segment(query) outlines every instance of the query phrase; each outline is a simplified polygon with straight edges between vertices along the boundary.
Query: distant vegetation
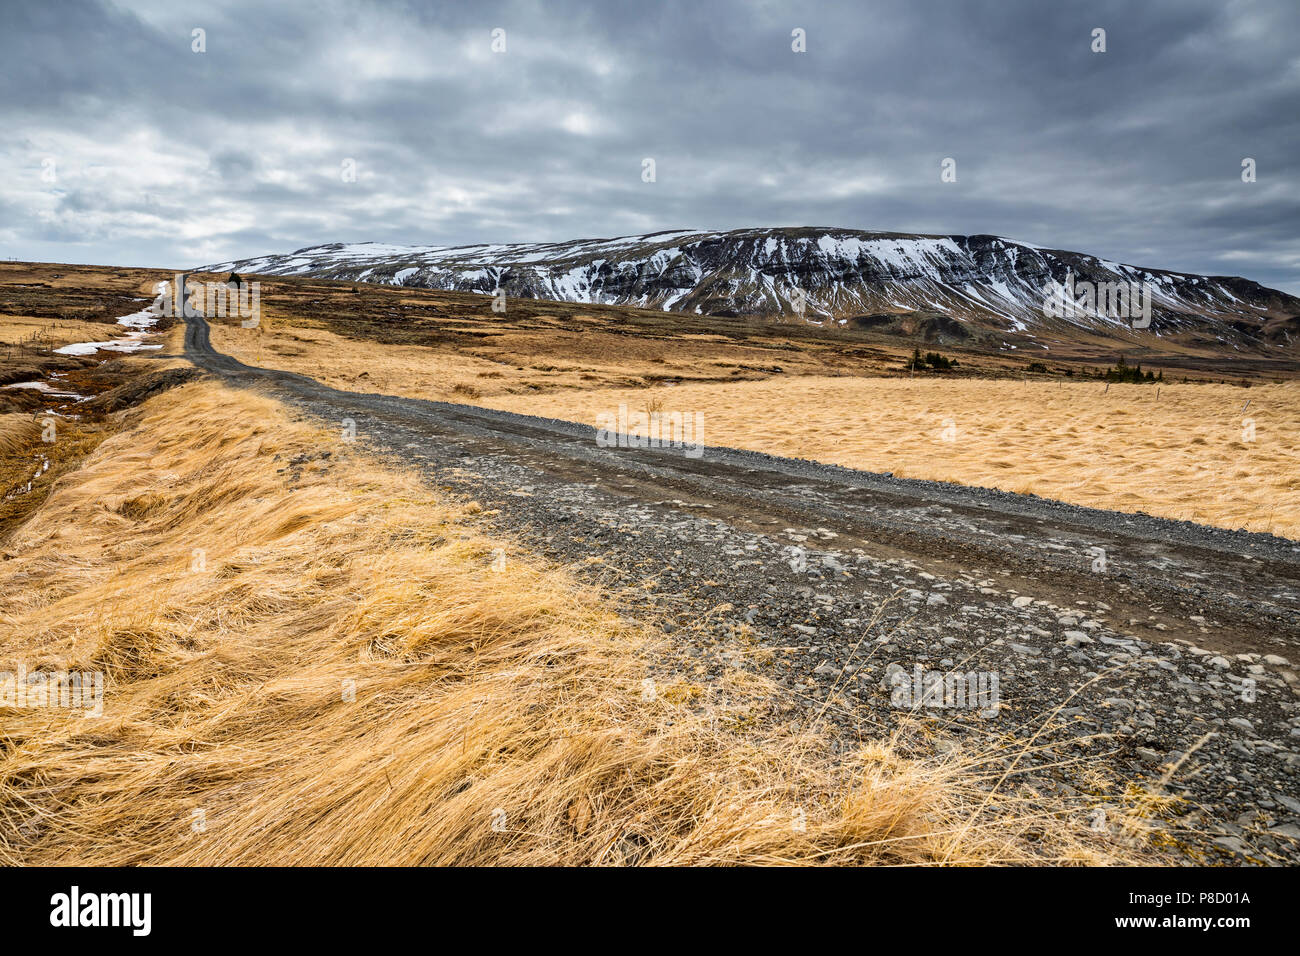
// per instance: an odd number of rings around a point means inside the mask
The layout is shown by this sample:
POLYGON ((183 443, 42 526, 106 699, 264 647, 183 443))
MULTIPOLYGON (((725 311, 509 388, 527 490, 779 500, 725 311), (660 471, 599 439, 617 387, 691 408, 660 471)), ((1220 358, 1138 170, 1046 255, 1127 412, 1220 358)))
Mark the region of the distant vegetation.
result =
POLYGON ((1120 356, 1115 367, 1111 368, 1100 374, 1100 377, 1109 382, 1133 383, 1140 384, 1164 381, 1162 369, 1158 374, 1149 371, 1143 372, 1141 364, 1131 367, 1126 364, 1124 357, 1120 356))
MULTIPOLYGON (((1077 371, 1085 377, 1090 377, 1107 382, 1140 384, 1164 382, 1163 370, 1156 371, 1144 370, 1141 365, 1129 366, 1122 354, 1114 367, 1100 369, 1084 367, 1077 371)), ((1069 377, 1076 375, 1076 369, 1067 366, 1051 369, 1044 362, 1032 361, 1025 366, 1025 372, 1032 374, 1050 374, 1054 372, 1069 377)))
POLYGON ((958 365, 958 361, 954 359, 949 359, 936 352, 928 352, 923 357, 918 347, 905 363, 904 368, 910 371, 924 370, 927 368, 939 370, 950 370, 958 365))

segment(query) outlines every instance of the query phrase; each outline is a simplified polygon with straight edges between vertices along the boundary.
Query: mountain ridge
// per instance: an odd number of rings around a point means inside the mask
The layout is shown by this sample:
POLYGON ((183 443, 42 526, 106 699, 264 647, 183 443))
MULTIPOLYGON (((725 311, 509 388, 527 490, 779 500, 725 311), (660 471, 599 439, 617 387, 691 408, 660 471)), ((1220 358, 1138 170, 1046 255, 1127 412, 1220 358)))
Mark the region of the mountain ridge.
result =
POLYGON ((718 315, 792 316, 938 340, 1029 338, 1080 331, 1108 336, 1135 329, 1133 318, 1092 305, 1064 318, 1045 308, 1049 295, 1077 282, 1103 288, 1115 283, 1148 291, 1152 321, 1142 334, 1235 350, 1291 350, 1300 344, 1300 299, 1237 276, 1212 276, 1133 266, 1085 254, 988 235, 896 233, 829 227, 741 228, 727 232, 668 230, 642 235, 548 243, 475 244, 456 246, 403 246, 381 243, 332 243, 203 267, 202 271, 304 276, 466 292, 616 305, 718 315))

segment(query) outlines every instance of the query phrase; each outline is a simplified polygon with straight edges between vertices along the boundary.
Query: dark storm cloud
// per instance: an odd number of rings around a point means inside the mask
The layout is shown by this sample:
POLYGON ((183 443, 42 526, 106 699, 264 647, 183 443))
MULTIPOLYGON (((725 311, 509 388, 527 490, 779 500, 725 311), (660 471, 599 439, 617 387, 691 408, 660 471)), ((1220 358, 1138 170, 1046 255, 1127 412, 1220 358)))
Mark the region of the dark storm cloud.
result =
POLYGON ((598 237, 666 229, 808 224, 919 232, 993 233, 1161 268, 1239 274, 1300 293, 1300 156, 1300 57, 1294 49, 1300 13, 1295 3, 1099 2, 674 3, 364 4, 13 3, 6 0, 0 47, 1 254, 14 257, 172 266, 283 251, 328 241, 454 243, 598 237), (957 183, 940 183, 940 161, 957 161, 957 183), (1241 182, 1242 158, 1258 161, 1258 182, 1241 182), (807 53, 791 52, 791 29, 807 31, 807 53), (506 53, 492 54, 490 30, 506 30, 506 53), (1095 27, 1106 29, 1107 53, 1089 50, 1095 27), (645 157, 657 161, 657 183, 640 181, 645 157), (206 53, 191 52, 195 28, 206 30, 206 53))

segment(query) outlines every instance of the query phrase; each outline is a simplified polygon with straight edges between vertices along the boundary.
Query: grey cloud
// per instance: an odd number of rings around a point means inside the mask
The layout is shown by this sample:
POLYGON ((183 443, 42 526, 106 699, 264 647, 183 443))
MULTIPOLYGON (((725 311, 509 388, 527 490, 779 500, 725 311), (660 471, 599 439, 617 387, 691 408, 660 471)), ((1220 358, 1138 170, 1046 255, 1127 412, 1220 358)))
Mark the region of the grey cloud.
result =
POLYGON ((1294 50, 1300 7, 1285 1, 1245 5, 1193 0, 1048 4, 1034 1, 890 0, 879 3, 460 3, 192 4, 159 1, 119 4, 15 5, 0 39, 0 147, 1 255, 171 266, 285 251, 330 240, 438 243, 564 239, 673 228, 814 224, 900 231, 994 233, 1162 268, 1242 275, 1300 294, 1300 155, 1300 58, 1294 50), (40 181, 40 158, 59 158, 58 186, 40 181), (958 162, 958 183, 939 182, 939 161, 950 156, 958 162), (491 28, 507 29, 507 54, 488 53, 491 28), (1257 159, 1259 182, 1241 183, 1240 161, 1257 159), (790 30, 807 30, 808 53, 791 53, 790 30), (1107 53, 1089 52, 1093 27, 1107 30, 1107 53), (191 53, 191 29, 207 30, 207 53, 191 53), (640 182, 642 158, 656 159, 658 182, 640 182), (355 183, 339 175, 345 159, 358 163, 355 183), (92 179, 94 163, 112 173, 92 179))

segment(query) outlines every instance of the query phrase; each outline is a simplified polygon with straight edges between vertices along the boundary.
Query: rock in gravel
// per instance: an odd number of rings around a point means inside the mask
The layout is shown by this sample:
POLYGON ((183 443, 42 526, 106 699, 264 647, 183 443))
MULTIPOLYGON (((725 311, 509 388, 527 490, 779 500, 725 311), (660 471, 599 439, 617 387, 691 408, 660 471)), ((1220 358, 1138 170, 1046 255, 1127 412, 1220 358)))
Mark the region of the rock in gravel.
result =
POLYGON ((1031 597, 1025 596, 1018 596, 1012 602, 1012 606, 1016 608, 1022 608, 1031 604, 1033 600, 1031 597))
POLYGON ((1275 794, 1277 801, 1293 813, 1300 814, 1300 800, 1281 794, 1275 794))
POLYGON ((1214 842, 1233 853, 1241 855, 1245 854, 1247 849, 1245 845, 1241 839, 1233 836, 1215 838, 1214 842))
POLYGON ((1263 656, 1263 661, 1267 664, 1274 666, 1289 666, 1290 662, 1287 658, 1274 654, 1268 654, 1263 656))

